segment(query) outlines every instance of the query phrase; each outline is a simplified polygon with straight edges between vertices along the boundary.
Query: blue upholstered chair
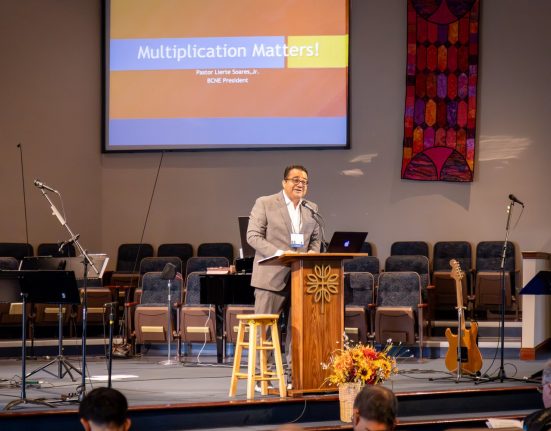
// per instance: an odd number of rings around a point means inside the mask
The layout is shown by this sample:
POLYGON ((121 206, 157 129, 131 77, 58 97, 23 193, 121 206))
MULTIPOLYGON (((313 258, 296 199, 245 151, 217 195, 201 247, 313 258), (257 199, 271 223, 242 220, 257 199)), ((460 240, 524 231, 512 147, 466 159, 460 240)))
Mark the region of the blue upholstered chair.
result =
POLYGON ((421 279, 418 272, 385 272, 380 275, 376 298, 375 325, 375 341, 384 344, 389 338, 393 341, 411 345, 418 343, 420 358, 422 354, 423 335, 426 325, 424 314, 425 304, 422 299, 421 279))
MULTIPOLYGON (((182 263, 179 257, 173 256, 167 256, 165 257, 145 257, 140 261, 139 270, 139 279, 138 286, 133 293, 132 300, 134 304, 139 304, 142 302, 141 297, 143 293, 143 282, 145 274, 152 272, 162 272, 166 265, 170 263, 175 266, 177 273, 182 274, 182 263)), ((130 324, 130 332, 135 331, 134 326, 135 318, 134 316, 135 308, 130 308, 128 311, 129 315, 127 319, 130 324)))
POLYGON ((218 256, 226 257, 230 263, 233 263, 234 257, 234 252, 232 243, 220 242, 215 242, 213 243, 203 243, 199 245, 197 252, 197 256, 202 257, 220 257, 218 256))
POLYGON ((203 271, 196 271, 188 273, 186 280, 185 297, 181 312, 180 330, 182 342, 188 344, 188 351, 191 351, 191 343, 212 343, 216 341, 216 313, 215 306, 211 304, 201 304, 200 299, 200 276, 206 273, 203 271))
POLYGON ((394 256, 389 256, 385 262, 385 272, 406 272, 411 271, 419 274, 421 282, 423 299, 427 300, 429 286, 431 285, 430 280, 430 272, 429 261, 427 257, 423 255, 396 255, 394 256))
POLYGON ((191 244, 187 243, 165 243, 167 244, 162 244, 158 247, 157 252, 157 257, 164 257, 175 256, 179 257, 182 263, 182 267, 185 268, 187 263, 187 260, 193 256, 193 248, 191 244))
MULTIPOLYGON (((476 248, 475 289, 475 310, 485 310, 489 317, 498 313, 502 302, 502 295, 501 282, 502 278, 501 263, 503 252, 504 241, 481 241, 476 248)), ((518 305, 516 287, 516 280, 518 273, 516 266, 516 246, 512 243, 508 241, 505 255, 504 266, 505 275, 503 280, 505 291, 505 310, 514 312, 516 318, 518 318, 518 305)))
POLYGON ((374 255, 373 250, 372 244, 371 243, 366 241, 366 242, 363 243, 360 252, 362 253, 366 253, 372 256, 374 255))
POLYGON ((17 259, 13 257, 9 256, 7 257, 0 257, 0 270, 17 270, 19 266, 19 263, 17 259))
POLYGON ((344 261, 344 272, 369 272, 375 275, 380 273, 380 266, 379 259, 374 256, 363 256, 361 257, 356 257, 352 259, 348 259, 344 261))
POLYGON ((457 260, 465 276, 461 279, 463 303, 463 306, 471 305, 469 301, 472 297, 472 256, 471 243, 464 241, 441 241, 434 244, 432 285, 434 286, 429 307, 435 313, 445 318, 455 317, 457 314, 456 310, 457 302, 456 282, 451 276, 451 270, 450 261, 453 259, 457 260))
POLYGON ((177 278, 170 280, 171 310, 171 322, 172 334, 168 330, 168 292, 169 280, 162 279, 162 272, 148 272, 143 276, 142 285, 143 291, 141 296, 140 303, 136 306, 134 318, 135 325, 136 344, 141 344, 157 342, 165 342, 174 340, 174 333, 179 332, 175 323, 177 322, 174 304, 179 305, 182 301, 183 292, 181 279, 177 278))
POLYGON ((0 243, 0 256, 5 257, 12 257, 20 261, 25 257, 34 255, 34 250, 32 245, 27 243, 0 243))
POLYGON ((186 276, 194 272, 206 271, 210 267, 229 267, 229 260, 225 257, 193 257, 188 260, 186 267, 186 276))
POLYGON ((429 247, 427 243, 423 241, 396 241, 391 246, 391 256, 395 256, 402 255, 400 256, 409 255, 421 255, 429 257, 429 247))
POLYGON ((152 257, 154 253, 152 245, 144 243, 140 244, 136 243, 137 244, 122 244, 119 246, 117 255, 116 272, 132 273, 138 271, 142 259, 148 257, 152 257))
POLYGON ((353 272, 345 274, 344 280, 345 290, 345 312, 344 317, 345 333, 349 339, 355 342, 359 341, 366 343, 373 329, 372 318, 372 311, 374 304, 374 296, 375 286, 373 273, 368 272, 353 272))
POLYGON ((61 252, 59 250, 60 244, 56 243, 41 243, 37 248, 37 256, 67 257, 75 257, 76 253, 75 248, 73 244, 68 244, 64 246, 61 252))

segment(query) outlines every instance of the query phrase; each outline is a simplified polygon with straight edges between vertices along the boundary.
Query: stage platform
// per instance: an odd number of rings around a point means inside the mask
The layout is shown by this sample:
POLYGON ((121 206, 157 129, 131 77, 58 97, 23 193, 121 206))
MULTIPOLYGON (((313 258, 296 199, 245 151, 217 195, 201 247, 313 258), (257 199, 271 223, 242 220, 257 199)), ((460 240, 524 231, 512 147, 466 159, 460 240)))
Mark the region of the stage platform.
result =
MULTIPOLYGON (((132 430, 252 429, 259 430, 276 429, 279 424, 295 422, 307 429, 316 430, 350 429, 350 425, 339 422, 339 406, 337 394, 317 394, 280 399, 277 395, 257 396, 254 401, 246 401, 244 381, 239 383, 237 396, 231 400, 228 395, 231 372, 230 357, 227 364, 216 364, 213 348, 197 356, 199 349, 195 349, 181 364, 166 366, 158 364, 167 357, 162 350, 151 350, 140 357, 113 360, 112 386, 123 392, 128 398, 133 425, 132 430)), ((537 383, 529 377, 541 370, 547 358, 542 358, 535 361, 505 360, 506 380, 484 383, 467 378, 458 382, 446 371, 443 359, 428 359, 420 361, 405 354, 399 360, 399 374, 386 384, 398 395, 400 429, 434 430, 450 428, 464 421, 463 426, 481 425, 489 417, 521 417, 542 407, 541 396, 537 390, 537 383)), ((67 374, 61 379, 57 377, 57 367, 54 363, 48 370, 53 374, 41 371, 28 378, 27 399, 43 399, 54 404, 55 408, 23 403, 8 411, 0 412, 0 425, 3 430, 34 430, 39 423, 40 430, 79 430, 76 397, 77 388, 81 383, 81 376, 76 373, 74 383, 67 374)), ((21 361, 17 358, 0 359, 0 408, 4 409, 9 402, 20 398, 21 361)), ((87 392, 95 387, 107 385, 107 361, 102 357, 90 353, 87 357, 87 392)), ((484 358, 483 374, 495 375, 499 369, 499 351, 484 358)), ((27 361, 27 373, 39 368, 51 357, 27 361)), ((69 356, 68 360, 80 370, 80 356, 69 356)))

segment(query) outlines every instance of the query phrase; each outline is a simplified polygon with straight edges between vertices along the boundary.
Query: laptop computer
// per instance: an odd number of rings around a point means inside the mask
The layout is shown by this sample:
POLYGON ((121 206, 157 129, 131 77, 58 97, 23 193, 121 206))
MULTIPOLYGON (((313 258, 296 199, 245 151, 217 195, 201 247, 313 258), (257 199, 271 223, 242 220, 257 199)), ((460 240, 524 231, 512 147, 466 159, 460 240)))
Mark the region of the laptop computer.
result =
POLYGON ((346 232, 338 231, 333 234, 330 242, 328 247, 327 252, 332 253, 359 253, 361 250, 366 237, 368 233, 366 232, 346 232))

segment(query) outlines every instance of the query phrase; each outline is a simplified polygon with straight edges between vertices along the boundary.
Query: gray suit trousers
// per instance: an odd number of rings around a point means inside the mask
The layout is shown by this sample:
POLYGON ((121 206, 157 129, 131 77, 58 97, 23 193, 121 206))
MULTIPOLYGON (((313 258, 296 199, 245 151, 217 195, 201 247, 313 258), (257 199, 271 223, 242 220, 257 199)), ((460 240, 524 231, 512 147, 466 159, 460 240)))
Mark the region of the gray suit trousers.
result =
MULTIPOLYGON (((255 288, 255 303, 254 310, 255 314, 280 314, 285 310, 287 314, 285 346, 285 356, 289 371, 291 368, 291 328, 290 305, 290 292, 288 288, 278 292, 257 288, 255 288)), ((271 354, 269 359, 273 364, 273 358, 271 354)))

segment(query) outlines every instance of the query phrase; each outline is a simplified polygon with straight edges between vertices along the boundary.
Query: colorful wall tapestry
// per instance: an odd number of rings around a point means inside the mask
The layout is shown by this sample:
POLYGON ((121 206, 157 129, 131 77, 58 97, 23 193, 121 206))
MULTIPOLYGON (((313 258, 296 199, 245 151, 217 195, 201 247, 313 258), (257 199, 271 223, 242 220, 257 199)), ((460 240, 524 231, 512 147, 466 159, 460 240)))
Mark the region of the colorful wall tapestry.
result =
POLYGON ((479 0, 408 0, 407 31, 407 67, 403 154, 401 178, 413 180, 467 182, 473 181, 476 121, 476 101, 478 68, 479 0))

